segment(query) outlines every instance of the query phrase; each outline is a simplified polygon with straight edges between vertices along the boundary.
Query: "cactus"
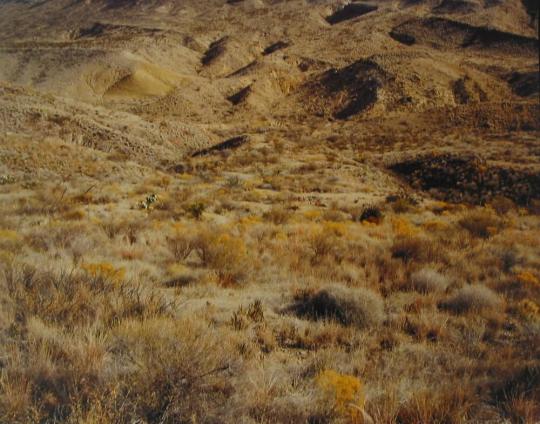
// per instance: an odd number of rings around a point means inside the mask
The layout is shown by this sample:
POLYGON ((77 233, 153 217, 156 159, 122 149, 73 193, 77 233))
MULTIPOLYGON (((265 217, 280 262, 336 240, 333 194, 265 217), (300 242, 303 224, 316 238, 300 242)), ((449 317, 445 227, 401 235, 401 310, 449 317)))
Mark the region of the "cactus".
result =
POLYGON ((152 208, 150 207, 158 201, 158 195, 156 194, 150 194, 152 195, 147 196, 145 200, 141 202, 141 208, 144 209, 148 210, 152 208))

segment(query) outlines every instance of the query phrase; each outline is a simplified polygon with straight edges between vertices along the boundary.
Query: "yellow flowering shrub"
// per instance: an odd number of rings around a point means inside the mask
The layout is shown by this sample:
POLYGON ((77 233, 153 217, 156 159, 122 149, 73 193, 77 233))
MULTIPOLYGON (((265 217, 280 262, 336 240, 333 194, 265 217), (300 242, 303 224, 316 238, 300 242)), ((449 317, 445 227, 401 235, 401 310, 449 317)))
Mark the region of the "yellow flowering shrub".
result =
POLYGON ((540 307, 533 301, 529 299, 524 299, 518 304, 517 308, 518 312, 523 318, 530 319, 535 319, 540 317, 540 307))
POLYGON ((0 241, 17 241, 21 239, 21 238, 20 234, 15 231, 3 229, 0 229, 0 241))
POLYGON ((525 285, 538 286, 540 285, 540 281, 531 271, 525 270, 516 274, 516 278, 518 282, 523 284, 525 285))
POLYGON ((410 222, 403 218, 394 218, 392 224, 393 230, 396 236, 401 237, 409 237, 414 236, 418 234, 418 229, 415 228, 410 222))
POLYGON ((167 267, 167 273, 171 276, 176 276, 184 274, 189 272, 190 268, 183 264, 179 263, 173 263, 167 267))
POLYGON ((239 220, 239 224, 244 228, 248 228, 254 225, 262 223, 263 222, 262 218, 255 215, 249 215, 244 217, 243 217, 239 220))
POLYGON ((203 264, 216 272, 218 277, 218 282, 222 285, 228 286, 236 284, 244 277, 248 263, 247 258, 248 249, 243 239, 227 232, 219 231, 204 230, 198 234, 193 243, 194 248, 203 264))
POLYGON ((344 241, 344 237, 347 233, 347 224, 327 221, 321 224, 313 223, 303 226, 298 229, 298 234, 307 244, 312 254, 312 263, 319 263, 325 258, 333 255, 335 256, 341 249, 344 241))
POLYGON ((308 219, 309 220, 316 220, 321 217, 322 214, 321 211, 317 210, 308 210, 304 212, 303 213, 304 218, 308 219))
POLYGON ((348 231, 346 230, 348 229, 346 224, 341 222, 327 221, 325 221, 322 225, 322 232, 329 235, 333 235, 335 236, 342 237, 346 235, 348 231))
POLYGON ((364 406, 365 406, 365 396, 362 382, 357 378, 351 375, 341 374, 333 370, 325 370, 318 375, 316 379, 318 386, 333 403, 335 411, 340 415, 349 418, 351 422, 358 423, 362 422, 364 406))
POLYGON ((15 231, 4 229, 0 229, 0 248, 3 248, 9 251, 14 251, 23 246, 23 238, 20 234, 15 231))

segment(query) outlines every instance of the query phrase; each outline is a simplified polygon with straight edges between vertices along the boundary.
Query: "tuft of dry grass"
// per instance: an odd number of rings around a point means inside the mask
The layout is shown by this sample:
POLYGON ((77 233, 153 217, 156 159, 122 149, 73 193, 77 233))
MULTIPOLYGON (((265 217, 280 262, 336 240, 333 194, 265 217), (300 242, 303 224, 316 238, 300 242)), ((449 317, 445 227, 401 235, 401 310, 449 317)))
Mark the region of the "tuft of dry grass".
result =
POLYGON ((287 223, 290 219, 292 214, 291 211, 282 206, 274 205, 271 209, 263 214, 264 219, 273 223, 276 225, 282 225, 287 223))

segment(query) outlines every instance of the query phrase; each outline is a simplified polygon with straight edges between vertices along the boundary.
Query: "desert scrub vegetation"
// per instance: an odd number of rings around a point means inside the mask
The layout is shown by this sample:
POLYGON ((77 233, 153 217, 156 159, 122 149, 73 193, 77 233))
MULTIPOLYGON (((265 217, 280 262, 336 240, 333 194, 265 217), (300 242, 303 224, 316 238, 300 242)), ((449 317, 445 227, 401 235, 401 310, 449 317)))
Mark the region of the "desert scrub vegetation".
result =
POLYGON ((3 269, 3 288, 8 290, 7 312, 2 315, 2 357, 7 359, 2 364, 0 383, 0 421, 5 422, 128 422, 138 419, 154 422, 180 422, 197 415, 202 416, 206 404, 226 395, 228 387, 211 383, 219 374, 227 371, 234 359, 226 355, 227 347, 209 328, 193 319, 173 319, 175 305, 153 292, 146 292, 136 285, 117 285, 101 273, 94 276, 83 273, 48 273, 26 266, 14 266, 3 269))
POLYGON ((490 211, 488 210, 477 210, 466 214, 459 222, 460 226, 467 230, 472 236, 480 238, 488 238, 494 235, 503 228, 504 224, 503 220, 490 211))
POLYGON ((423 268, 411 274, 411 285, 413 289, 423 293, 439 292, 443 292, 446 290, 450 283, 449 279, 443 274, 431 268, 423 268))
POLYGON ((380 207, 372 205, 374 206, 369 206, 363 209, 361 213, 358 218, 359 221, 364 222, 368 222, 372 223, 377 224, 381 223, 384 218, 384 214, 380 207))
POLYGON ((377 293, 365 288, 349 288, 333 284, 315 292, 305 291, 296 294, 294 303, 287 308, 298 316, 313 320, 332 320, 338 322, 343 325, 350 325, 355 326, 361 329, 365 329, 381 325, 385 318, 384 300, 377 293))
POLYGON ((325 396, 330 398, 326 401, 333 405, 333 412, 352 423, 359 424, 368 424, 374 422, 365 411, 365 396, 363 384, 357 377, 351 375, 341 374, 333 370, 323 370, 317 377, 317 383, 323 392, 325 396))
POLYGON ((173 234, 166 238, 169 250, 176 261, 186 261, 193 252, 201 266, 210 269, 215 273, 218 283, 225 286, 235 285, 243 282, 249 269, 248 256, 248 248, 243 238, 238 234, 234 234, 231 228, 215 226, 200 225, 192 228, 187 228, 183 226, 176 226, 173 234))
POLYGON ((37 186, 45 195, 34 195, 30 185, 23 202, 0 203, 0 264, 0 422, 175 423, 179 422, 312 423, 371 422, 385 424, 491 422, 536 422, 537 385, 523 369, 537 366, 539 256, 537 218, 524 209, 494 210, 440 202, 386 199, 365 182, 360 186, 338 168, 338 158, 330 168, 321 159, 290 161, 283 159, 264 170, 248 154, 242 169, 236 169, 246 152, 237 151, 224 156, 193 159, 189 176, 177 173, 168 181, 149 175, 118 184, 118 190, 92 190, 93 197, 83 194, 93 183, 78 189, 64 184, 37 186), (476 213, 490 215, 497 229, 486 238, 463 221, 476 213), (384 216, 379 219, 358 219, 372 204, 384 216), (145 210, 138 206, 151 193, 158 193, 158 201, 145 210), (77 207, 84 211, 84 218, 62 219, 77 207), (205 204, 203 214, 191 213, 190 205, 205 204), (97 193, 106 193, 107 203, 98 202, 97 193), (65 205, 45 204, 59 198, 65 205), (226 176, 239 175, 240 184, 226 176))
POLYGON ((444 253, 441 247, 436 245, 433 240, 425 236, 406 234, 396 238, 391 247, 392 257, 403 260, 405 262, 432 262, 441 259, 444 253))
POLYGON ((442 303, 442 306, 456 313, 492 311, 503 307, 504 305, 499 295, 489 288, 485 286, 477 284, 464 286, 442 303))

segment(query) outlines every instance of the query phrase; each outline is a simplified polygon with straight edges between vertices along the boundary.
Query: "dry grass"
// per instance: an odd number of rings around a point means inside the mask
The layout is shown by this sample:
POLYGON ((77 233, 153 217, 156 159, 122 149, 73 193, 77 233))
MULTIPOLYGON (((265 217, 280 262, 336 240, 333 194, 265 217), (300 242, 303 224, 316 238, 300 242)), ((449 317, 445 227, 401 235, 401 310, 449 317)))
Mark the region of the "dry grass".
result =
MULTIPOLYGON (((221 208, 219 219, 209 206, 200 217, 184 211, 182 205, 201 201, 212 204, 201 192, 212 186, 205 180, 170 182, 158 197, 169 206, 144 211, 137 207, 141 197, 129 195, 129 213, 123 220, 105 212, 108 205, 85 205, 85 216, 72 221, 55 221, 69 210, 61 206, 46 210, 36 201, 36 218, 45 214, 53 219, 35 226, 6 214, 1 222, 0 257, 3 267, 0 327, 2 368, 0 382, 0 422, 132 422, 176 422, 215 420, 254 422, 342 422, 373 419, 375 423, 460 422, 477 419, 482 409, 493 403, 485 384, 501 385, 506 379, 501 371, 511 363, 530 361, 530 351, 509 347, 504 360, 496 361, 496 346, 503 336, 506 322, 513 322, 512 341, 525 344, 534 339, 539 313, 535 302, 538 258, 530 249, 534 236, 511 239, 469 237, 460 209, 443 211, 437 219, 445 225, 437 228, 423 224, 432 220, 431 211, 423 212, 418 205, 407 211, 387 211, 385 220, 355 222, 357 206, 336 204, 298 210, 298 200, 287 194, 265 196, 271 207, 258 207, 247 187, 216 187, 234 207, 221 208), (440 388, 440 381, 457 385, 458 368, 470 375, 459 392, 440 388), (363 399, 342 403, 333 394, 346 398, 360 380, 363 399), (482 281, 455 290, 458 281, 482 281), (283 293, 290 293, 291 287, 296 289, 292 304, 283 293), (320 383, 322 375, 332 376, 330 385, 320 383), (200 191, 195 200, 181 194, 200 191), (176 192, 183 202, 173 202, 176 192), (492 367, 486 381, 485 367, 492 367), (286 200, 287 209, 276 203, 286 200)), ((519 388, 515 394, 496 401, 493 416, 527 420, 537 413, 530 390, 519 388)))
MULTIPOLYGON (((534 345, 539 314, 536 300, 539 258, 535 249, 535 217, 512 209, 500 215, 484 207, 472 211, 450 204, 391 204, 372 219, 358 219, 371 203, 358 204, 345 192, 338 202, 303 193, 323 165, 302 167, 302 181, 287 169, 268 177, 239 151, 226 159, 203 158, 192 161, 194 176, 163 181, 159 174, 107 192, 110 202, 101 203, 87 196, 71 199, 82 192, 66 184, 37 187, 25 195, 28 215, 21 214, 20 203, 1 205, 0 260, 6 272, 2 281, 0 324, 1 349, 0 408, 2 422, 190 422, 344 422, 371 417, 375 423, 461 422, 480 420, 489 410, 494 420, 525 420, 535 416, 535 398, 528 386, 519 386, 511 396, 503 397, 491 393, 512 379, 502 371, 516 364, 534 362, 529 346, 534 345), (360 380, 365 403, 342 409, 334 395, 320 386, 320 375, 332 375, 338 391, 360 380), (155 191, 159 202, 147 211, 139 208, 140 201, 155 191), (189 205, 205 204, 202 214, 189 212, 189 205), (242 184, 221 177, 242 174, 242 184), (271 179, 273 188, 257 189, 271 179), (85 216, 69 215, 80 208, 85 216)), ((341 175, 334 184, 352 184, 353 178, 341 175)))
POLYGON ((395 199, 383 205, 385 195, 375 198, 354 172, 338 169, 339 157, 308 159, 302 147, 286 145, 299 161, 270 160, 263 170, 253 161, 266 153, 246 149, 214 157, 191 159, 190 174, 166 178, 158 172, 96 188, 84 195, 91 183, 67 182, 28 186, 17 201, 0 203, 0 261, 2 268, 0 302, 0 422, 174 423, 179 422, 313 423, 370 422, 387 424, 532 421, 538 416, 537 383, 522 368, 536 369, 540 286, 537 217, 524 210, 466 206, 395 199), (144 210, 139 204, 153 192, 159 200, 144 210))
POLYGON ((425 237, 421 237, 413 235, 406 235, 397 239, 396 239, 391 248, 392 257, 403 260, 405 262, 410 262, 414 261, 421 262, 432 262, 441 257, 441 253, 440 246, 436 246, 433 241, 425 237))

